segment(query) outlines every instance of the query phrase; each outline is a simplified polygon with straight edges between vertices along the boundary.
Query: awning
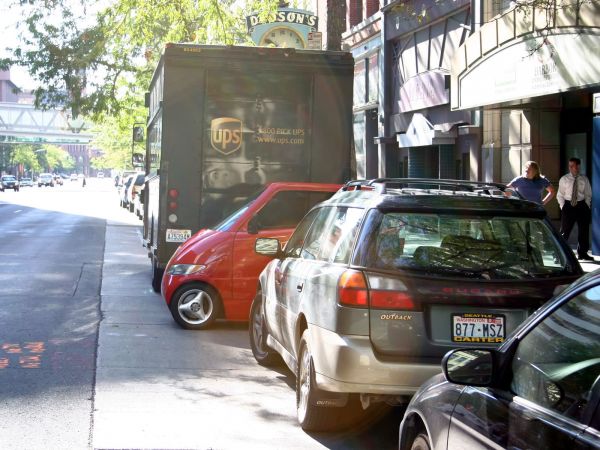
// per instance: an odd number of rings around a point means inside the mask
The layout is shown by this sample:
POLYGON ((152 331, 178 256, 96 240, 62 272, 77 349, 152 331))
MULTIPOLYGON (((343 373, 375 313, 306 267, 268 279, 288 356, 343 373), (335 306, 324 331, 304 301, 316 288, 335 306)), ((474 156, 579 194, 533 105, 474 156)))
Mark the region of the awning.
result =
POLYGON ((422 113, 415 113, 405 133, 397 133, 397 140, 400 148, 402 148, 450 144, 454 144, 457 135, 456 131, 456 127, 449 128, 443 125, 433 125, 422 113))

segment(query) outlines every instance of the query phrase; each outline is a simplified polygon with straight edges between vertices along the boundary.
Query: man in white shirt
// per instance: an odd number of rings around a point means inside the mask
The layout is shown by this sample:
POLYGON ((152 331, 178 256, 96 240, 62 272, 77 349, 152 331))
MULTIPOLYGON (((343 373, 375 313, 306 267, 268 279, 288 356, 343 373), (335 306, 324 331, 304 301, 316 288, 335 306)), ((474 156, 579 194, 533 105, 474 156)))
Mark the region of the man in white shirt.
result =
POLYGON ((591 218, 591 205, 592 189, 588 178, 584 175, 580 174, 580 166, 581 162, 579 158, 570 158, 569 163, 569 173, 560 178, 557 196, 557 199, 561 209, 561 226, 560 233, 567 241, 575 223, 578 225, 578 244, 577 251, 579 260, 595 260, 592 256, 588 255, 589 245, 589 225, 591 218))

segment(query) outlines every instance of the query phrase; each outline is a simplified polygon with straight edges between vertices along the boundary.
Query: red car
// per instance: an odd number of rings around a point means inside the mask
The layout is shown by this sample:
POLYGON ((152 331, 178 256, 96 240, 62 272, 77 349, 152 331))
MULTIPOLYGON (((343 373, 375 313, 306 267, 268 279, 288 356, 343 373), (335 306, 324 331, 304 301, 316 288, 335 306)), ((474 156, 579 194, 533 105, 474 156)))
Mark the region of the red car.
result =
POLYGON ((162 280, 161 292, 176 322, 182 327, 188 329, 203 329, 209 327, 218 318, 234 321, 248 321, 250 306, 255 295, 259 274, 272 258, 255 253, 255 240, 260 237, 276 238, 283 242, 287 241, 297 224, 314 205, 331 197, 341 186, 332 184, 278 182, 267 185, 244 205, 214 228, 200 230, 179 247, 169 261, 162 280))

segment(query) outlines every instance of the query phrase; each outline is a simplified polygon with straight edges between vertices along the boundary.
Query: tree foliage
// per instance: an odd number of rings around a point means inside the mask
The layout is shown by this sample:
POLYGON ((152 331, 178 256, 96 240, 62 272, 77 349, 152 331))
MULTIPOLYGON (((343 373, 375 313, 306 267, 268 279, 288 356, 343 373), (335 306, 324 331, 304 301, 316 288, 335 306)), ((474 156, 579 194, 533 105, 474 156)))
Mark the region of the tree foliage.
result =
MULTIPOLYGON (((70 110, 73 117, 88 116, 97 124, 92 131, 98 136, 92 144, 103 150, 104 155, 92 161, 92 165, 98 169, 130 167, 131 149, 131 126, 136 122, 145 122, 147 113, 142 103, 154 69, 167 42, 187 42, 203 44, 253 45, 247 33, 245 19, 248 14, 260 12, 264 19, 276 11, 280 0, 10 0, 16 8, 21 8, 24 19, 20 29, 20 45, 9 50, 11 56, 0 61, 0 67, 25 66, 39 85, 35 92, 36 106, 41 109, 57 108, 70 110)), ((291 1, 289 6, 306 8, 306 1, 291 1)))
POLYGON ((245 2, 234 0, 114 0, 107 8, 99 9, 100 1, 90 4, 89 0, 11 0, 22 9, 25 17, 20 30, 20 46, 9 49, 11 56, 1 61, 2 66, 18 65, 27 67, 30 73, 41 85, 36 91, 36 108, 67 107, 72 111, 73 117, 83 114, 91 115, 97 120, 107 115, 119 114, 128 101, 126 97, 133 91, 139 103, 166 42, 187 42, 213 44, 251 44, 245 28, 245 15, 258 10, 268 14, 276 10, 277 0, 252 0, 245 2), (95 20, 91 21, 87 16, 90 11, 96 11, 95 20))

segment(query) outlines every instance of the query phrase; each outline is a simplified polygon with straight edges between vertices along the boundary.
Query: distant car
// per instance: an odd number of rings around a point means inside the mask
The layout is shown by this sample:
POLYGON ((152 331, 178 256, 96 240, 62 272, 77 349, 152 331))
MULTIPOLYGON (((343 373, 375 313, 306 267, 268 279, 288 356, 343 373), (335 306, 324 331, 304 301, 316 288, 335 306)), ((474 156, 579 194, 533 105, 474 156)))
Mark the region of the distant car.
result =
POLYGON ((133 182, 135 178, 135 175, 130 175, 125 179, 123 183, 119 188, 120 206, 124 208, 128 208, 129 207, 127 197, 127 191, 130 186, 133 182))
POLYGON ((146 187, 142 185, 142 187, 138 194, 134 197, 134 214, 141 220, 143 220, 144 209, 143 206, 144 200, 143 200, 145 188, 146 187))
POLYGON ((73 181, 77 181, 78 177, 77 178, 77 174, 71 174, 70 176, 70 180, 73 181))
POLYGON ((12 189, 16 192, 17 191, 19 191, 19 182, 14 175, 5 175, 1 177, 0 178, 0 191, 4 192, 6 188, 7 189, 12 189))
POLYGON ((145 180, 145 173, 137 173, 134 178, 133 182, 129 185, 126 191, 126 201, 127 207, 131 213, 135 211, 135 201, 144 186, 145 180))
POLYGON ((105 174, 104 176, 104 172, 98 172, 97 174, 97 178, 104 178, 105 174))
POLYGON ((38 178, 37 181, 38 187, 47 186, 53 187, 54 185, 54 178, 52 174, 48 173, 41 173, 38 178))
POLYGON ((465 348, 451 351, 444 358, 442 364, 443 374, 435 376, 421 387, 408 406, 399 429, 399 450, 500 448, 543 449, 600 449, 600 269, 581 278, 538 310, 526 321, 498 348, 465 348))
POLYGON ((21 187, 25 187, 29 186, 29 187, 33 186, 33 180, 30 178, 21 178, 19 182, 20 186, 21 187))
POLYGON ((63 181, 62 177, 58 174, 56 174, 52 177, 54 177, 54 183, 57 185, 63 185, 63 181))
POLYGON ((355 405, 362 407, 381 401, 404 403, 430 377, 440 372, 440 363, 446 351, 459 345, 481 346, 499 344, 538 307, 551 298, 556 288, 572 282, 583 273, 571 249, 552 226, 542 205, 504 196, 505 185, 457 180, 405 179, 350 181, 328 201, 316 206, 302 220, 284 248, 275 238, 256 238, 256 252, 274 257, 260 276, 250 319, 250 344, 256 361, 267 366, 281 357, 296 376, 298 421, 304 430, 325 431, 348 425, 344 419, 356 414, 355 405))
MULTIPOLYGON (((277 237, 283 241, 287 240, 297 223, 312 206, 330 197, 340 186, 331 184, 279 182, 268 185, 256 194, 252 199, 214 228, 201 230, 178 248, 167 265, 162 281, 162 294, 175 321, 182 327, 188 329, 203 329, 208 327, 218 318, 234 321, 247 321, 259 274, 272 257, 268 257, 254 253, 256 237, 277 237)), ((183 241, 185 236, 177 236, 177 230, 173 230, 173 235, 167 238, 183 241)))

